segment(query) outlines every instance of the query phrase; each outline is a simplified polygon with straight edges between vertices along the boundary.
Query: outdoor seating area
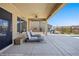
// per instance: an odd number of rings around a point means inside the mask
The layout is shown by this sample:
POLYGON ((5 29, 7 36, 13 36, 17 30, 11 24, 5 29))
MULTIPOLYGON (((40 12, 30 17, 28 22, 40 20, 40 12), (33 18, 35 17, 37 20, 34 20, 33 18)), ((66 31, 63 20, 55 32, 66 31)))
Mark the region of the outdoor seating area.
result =
POLYGON ((28 32, 27 33, 27 38, 28 36, 27 42, 40 42, 44 40, 44 37, 39 34, 32 34, 32 31, 28 32))

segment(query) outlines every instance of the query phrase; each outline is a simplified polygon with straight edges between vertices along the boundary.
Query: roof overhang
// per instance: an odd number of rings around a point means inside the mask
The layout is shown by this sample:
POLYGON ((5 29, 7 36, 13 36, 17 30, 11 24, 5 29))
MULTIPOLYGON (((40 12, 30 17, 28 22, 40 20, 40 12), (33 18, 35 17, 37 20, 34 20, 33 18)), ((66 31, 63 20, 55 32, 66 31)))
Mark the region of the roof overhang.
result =
POLYGON ((52 8, 52 10, 49 15, 48 14, 47 20, 52 16, 53 16, 61 9, 67 4, 65 3, 60 3, 56 5, 55 6, 53 10, 52 8))
POLYGON ((40 20, 44 20, 44 19, 48 20, 48 18, 49 18, 57 13, 65 4, 63 3, 13 3, 13 4, 17 9, 18 7, 18 11, 19 9, 25 16, 26 17, 29 19, 35 19, 36 21, 36 19, 40 20))

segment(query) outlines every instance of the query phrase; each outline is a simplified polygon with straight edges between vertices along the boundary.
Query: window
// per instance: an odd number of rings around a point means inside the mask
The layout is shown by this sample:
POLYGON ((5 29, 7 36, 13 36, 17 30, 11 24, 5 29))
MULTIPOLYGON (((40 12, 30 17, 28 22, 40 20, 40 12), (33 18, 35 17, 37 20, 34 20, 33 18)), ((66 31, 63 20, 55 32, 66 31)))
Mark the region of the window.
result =
POLYGON ((18 17, 17 20, 17 32, 22 33, 22 32, 26 32, 27 24, 27 22, 18 17))

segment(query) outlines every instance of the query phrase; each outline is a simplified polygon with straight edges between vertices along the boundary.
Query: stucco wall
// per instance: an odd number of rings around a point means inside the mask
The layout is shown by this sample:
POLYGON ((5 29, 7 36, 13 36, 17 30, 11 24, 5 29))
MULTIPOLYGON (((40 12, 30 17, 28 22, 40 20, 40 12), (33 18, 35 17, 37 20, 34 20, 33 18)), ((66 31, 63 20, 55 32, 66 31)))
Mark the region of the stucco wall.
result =
MULTIPOLYGON (((19 33, 17 33, 17 16, 21 17, 21 18, 26 16, 22 14, 22 12, 17 9, 13 4, 6 3, 4 4, 3 2, 1 5, 0 3, 0 7, 12 13, 12 34, 13 36, 12 37, 13 39, 17 37, 18 35, 19 37, 19 33)), ((28 21, 26 19, 23 20, 28 21)))

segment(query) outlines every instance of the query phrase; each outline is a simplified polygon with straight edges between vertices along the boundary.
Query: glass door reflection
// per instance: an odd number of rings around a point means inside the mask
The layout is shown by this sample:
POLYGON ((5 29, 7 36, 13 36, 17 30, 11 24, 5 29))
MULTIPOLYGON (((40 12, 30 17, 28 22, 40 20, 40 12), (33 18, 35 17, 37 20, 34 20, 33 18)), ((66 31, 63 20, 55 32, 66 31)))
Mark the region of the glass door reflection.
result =
POLYGON ((8 29, 8 21, 6 20, 0 19, 0 36, 6 36, 7 34, 6 33, 8 29))

